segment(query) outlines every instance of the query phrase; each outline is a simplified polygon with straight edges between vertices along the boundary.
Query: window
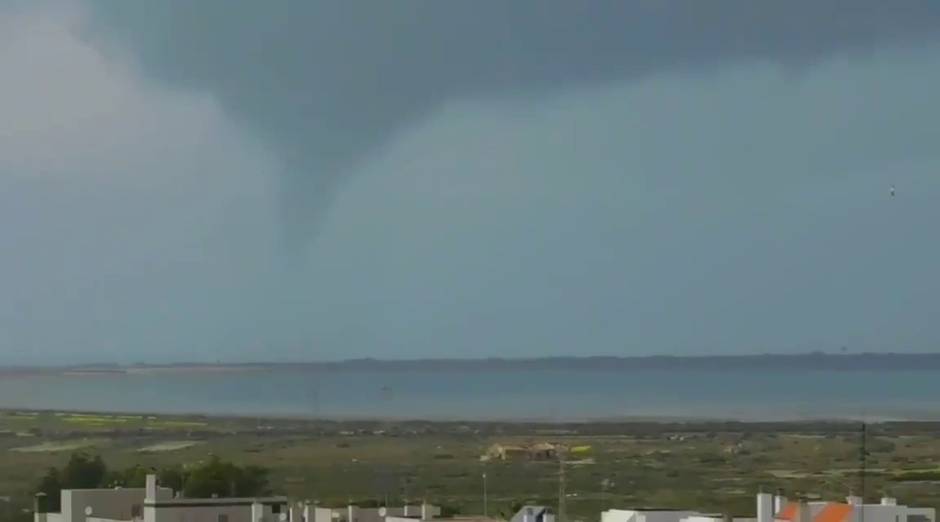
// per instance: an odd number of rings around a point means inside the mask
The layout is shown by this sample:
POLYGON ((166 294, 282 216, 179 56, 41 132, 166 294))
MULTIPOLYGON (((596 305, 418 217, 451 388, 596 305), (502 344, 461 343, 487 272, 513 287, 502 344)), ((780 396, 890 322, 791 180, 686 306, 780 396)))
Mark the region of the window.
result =
POLYGON ((131 518, 133 519, 137 519, 142 518, 142 506, 139 504, 135 504, 131 506, 131 518))
POLYGON ((281 513, 281 505, 279 504, 274 504, 271 509, 273 514, 277 514, 281 513))
POLYGON ((228 522, 228 515, 226 514, 218 514, 217 517, 217 522, 228 522))

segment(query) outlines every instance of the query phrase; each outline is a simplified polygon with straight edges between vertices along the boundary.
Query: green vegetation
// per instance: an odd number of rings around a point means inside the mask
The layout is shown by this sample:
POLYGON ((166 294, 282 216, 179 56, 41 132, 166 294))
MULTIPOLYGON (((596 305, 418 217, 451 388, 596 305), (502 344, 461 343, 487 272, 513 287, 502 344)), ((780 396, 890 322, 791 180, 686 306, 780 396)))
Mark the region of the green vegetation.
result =
POLYGON ((60 502, 59 494, 62 489, 74 489, 102 487, 106 485, 105 479, 107 475, 107 468, 99 455, 92 457, 85 453, 77 453, 72 455, 68 462, 61 470, 55 467, 49 468, 46 473, 40 480, 35 490, 46 494, 48 499, 48 506, 51 511, 60 511, 60 502))
POLYGON ((270 493, 268 482, 268 470, 260 466, 250 465, 243 467, 221 460, 217 457, 213 456, 209 461, 191 469, 183 469, 172 475, 174 479, 167 480, 164 476, 164 483, 170 485, 173 480, 179 481, 175 489, 182 489, 186 497, 195 498, 208 498, 214 495, 243 497, 264 495, 270 493))
POLYGON ((940 470, 918 470, 916 471, 909 471, 897 473, 892 479, 899 482, 917 482, 928 481, 935 482, 940 481, 940 470))
MULTIPOLYGON (((0 501, 0 522, 25 520, 37 483, 45 490, 72 480, 131 486, 142 484, 147 470, 157 469, 162 483, 191 496, 228 495, 265 490, 331 505, 345 505, 350 499, 362 505, 427 499, 462 514, 482 513, 482 474, 486 472, 490 513, 510 514, 522 502, 557 504, 559 462, 550 460, 480 460, 491 444, 523 445, 539 442, 556 442, 571 447, 566 468, 567 511, 573 520, 595 521, 601 510, 616 506, 686 507, 712 512, 753 513, 753 495, 759 488, 783 488, 793 495, 814 493, 836 499, 859 487, 859 426, 836 423, 756 424, 734 423, 608 423, 557 425, 495 423, 347 422, 128 415, 0 412, 0 497, 11 496, 11 502, 0 501), (102 480, 97 455, 105 469, 102 480)), ((869 426, 866 489, 872 500, 886 491, 910 504, 940 507, 940 493, 934 481, 940 480, 940 424, 885 424, 869 426)))
MULTIPOLYGON (((183 491, 186 496, 192 498, 208 498, 214 496, 258 496, 270 493, 268 482, 268 470, 258 466, 241 467, 235 464, 223 461, 218 456, 213 456, 207 461, 189 468, 179 465, 156 470, 160 483, 177 491, 183 491)), ((94 456, 81 452, 72 454, 62 470, 55 467, 50 468, 40 480, 34 491, 47 494, 49 510, 57 512, 60 508, 60 490, 65 489, 116 487, 144 487, 149 470, 140 465, 135 465, 122 470, 110 472, 99 454, 94 456)))

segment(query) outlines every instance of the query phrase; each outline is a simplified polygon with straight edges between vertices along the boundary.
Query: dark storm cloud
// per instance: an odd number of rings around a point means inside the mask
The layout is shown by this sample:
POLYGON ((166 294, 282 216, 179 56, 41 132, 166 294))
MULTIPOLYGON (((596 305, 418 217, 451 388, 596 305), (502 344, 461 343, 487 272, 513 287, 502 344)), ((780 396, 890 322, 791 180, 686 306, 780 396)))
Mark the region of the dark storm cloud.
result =
POLYGON ((206 1, 174 0, 157 2, 92 2, 94 39, 113 37, 137 56, 147 72, 171 84, 210 91, 232 113, 275 147, 285 164, 288 223, 301 229, 310 225, 341 178, 364 156, 375 151, 402 127, 417 121, 449 98, 530 95, 577 86, 629 80, 657 71, 703 69, 735 61, 760 60, 800 67, 832 52, 869 50, 888 44, 911 44, 936 37, 940 22, 940 1, 885 2, 881 0, 756 2, 752 0, 722 1, 581 1, 562 0, 442 2, 438 1, 206 1))
POLYGON ((904 11, 822 8, 807 3, 773 8, 710 2, 722 11, 683 12, 678 4, 519 3, 453 5, 380 2, 317 5, 283 3, 89 3, 15 0, 0 7, 0 234, 6 246, 0 264, 0 364, 78 362, 302 360, 365 357, 387 358, 796 352, 844 347, 860 351, 930 351, 937 347, 940 333, 935 317, 940 251, 933 228, 940 217, 940 151, 936 146, 940 66, 931 5, 904 3, 904 11), (331 204, 312 257, 287 256, 277 247, 286 208, 299 246, 326 202, 331 204), (341 196, 329 202, 327 188, 343 180, 341 196))

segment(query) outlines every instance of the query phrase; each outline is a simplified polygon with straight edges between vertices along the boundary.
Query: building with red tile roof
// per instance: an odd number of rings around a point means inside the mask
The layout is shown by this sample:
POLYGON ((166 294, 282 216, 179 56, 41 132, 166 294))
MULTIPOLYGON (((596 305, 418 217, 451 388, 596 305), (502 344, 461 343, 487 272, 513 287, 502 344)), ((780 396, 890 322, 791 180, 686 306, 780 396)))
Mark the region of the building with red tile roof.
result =
POLYGON ((896 498, 884 497, 879 504, 865 504, 860 497, 850 496, 843 502, 822 502, 789 501, 779 493, 771 504, 768 494, 758 494, 758 522, 923 522, 936 522, 935 510, 931 508, 915 508, 897 504, 896 498), (774 511, 772 518, 768 515, 767 505, 773 505, 774 511))

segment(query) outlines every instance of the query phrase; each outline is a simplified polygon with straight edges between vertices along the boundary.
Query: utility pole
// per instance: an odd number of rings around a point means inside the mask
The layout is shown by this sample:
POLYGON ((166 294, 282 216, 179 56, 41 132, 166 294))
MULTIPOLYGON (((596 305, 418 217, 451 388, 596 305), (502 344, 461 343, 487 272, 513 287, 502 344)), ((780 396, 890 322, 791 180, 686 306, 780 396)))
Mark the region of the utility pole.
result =
POLYGON ((866 474, 867 452, 866 441, 867 437, 866 428, 866 424, 863 419, 861 426, 860 457, 860 493, 862 506, 860 508, 860 522, 864 522, 864 507, 866 495, 866 474))
POLYGON ((558 507, 557 522, 565 522, 566 516, 566 493, 565 488, 566 484, 565 467, 564 453, 563 449, 559 446, 557 452, 559 463, 559 490, 558 507))
POLYGON ((483 516, 486 517, 488 516, 488 509, 487 486, 487 475, 485 472, 482 474, 483 494, 483 516))

